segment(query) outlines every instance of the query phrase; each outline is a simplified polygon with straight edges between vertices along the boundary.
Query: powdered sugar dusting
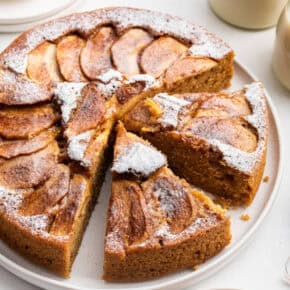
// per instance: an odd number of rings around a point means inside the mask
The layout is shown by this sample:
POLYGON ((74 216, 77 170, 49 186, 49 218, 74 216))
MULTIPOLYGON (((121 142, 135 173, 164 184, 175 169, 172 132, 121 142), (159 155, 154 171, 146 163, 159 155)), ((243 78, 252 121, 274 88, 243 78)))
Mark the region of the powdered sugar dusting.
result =
POLYGON ((68 156, 73 160, 78 161, 85 167, 89 166, 89 162, 84 159, 85 153, 86 150, 94 133, 94 130, 91 130, 69 138, 68 143, 68 147, 67 152, 68 150, 68 156))
POLYGON ((149 145, 144 144, 140 142, 135 142, 127 146, 123 146, 120 150, 120 153, 116 156, 113 164, 112 171, 120 174, 127 173, 132 173, 136 175, 140 175, 146 177, 153 173, 162 166, 166 165, 167 161, 165 156, 155 148, 149 145))
POLYGON ((231 50, 228 45, 208 32, 202 27, 190 23, 184 20, 158 12, 138 9, 134 9, 119 7, 114 8, 101 9, 86 13, 76 14, 48 22, 33 29, 21 36, 21 40, 14 43, 0 55, 0 64, 10 68, 19 73, 25 73, 27 64, 27 54, 42 42, 46 40, 53 41, 61 36, 73 31, 77 31, 81 33, 88 34, 95 30, 100 25, 109 23, 114 24, 119 32, 127 29, 131 27, 143 27, 148 29, 155 35, 160 35, 167 34, 181 39, 195 46, 195 50, 199 52, 206 51, 214 58, 222 58, 227 52, 231 50), (205 47, 205 41, 208 42, 207 47, 205 47))
POLYGON ((36 83, 23 76, 17 74, 8 70, 0 70, 0 90, 6 98, 1 97, 1 103, 10 105, 14 105, 33 104, 39 102, 50 100, 52 94, 47 88, 36 83))
POLYGON ((244 87, 245 96, 250 104, 252 109, 252 115, 242 117, 251 124, 257 130, 258 136, 258 142, 256 150, 253 152, 245 152, 239 149, 234 147, 227 144, 222 143, 218 140, 208 140, 208 142, 219 149, 223 154, 223 158, 227 164, 241 171, 246 173, 250 173, 253 171, 256 164, 261 157, 265 148, 267 140, 267 108, 265 100, 265 91, 261 83, 255 82, 244 87))
POLYGON ((172 242, 181 238, 185 236, 190 235, 197 231, 198 230, 212 226, 217 223, 217 218, 215 215, 211 215, 207 217, 201 217, 196 219, 183 231, 179 233, 175 234, 170 231, 170 228, 168 224, 165 224, 158 228, 155 233, 154 236, 158 238, 162 238, 172 242))
POLYGON ((45 214, 38 215, 26 216, 21 215, 18 211, 23 201, 24 194, 28 194, 33 190, 27 190, 19 189, 15 190, 0 186, 0 211, 4 211, 8 215, 12 217, 14 221, 17 221, 20 225, 29 229, 32 233, 36 233, 44 235, 48 235, 49 217, 45 214))
POLYGON ((248 122, 258 130, 259 136, 260 138, 264 138, 265 133, 265 129, 267 126, 267 122, 265 116, 267 109, 265 101, 263 96, 267 95, 266 94, 262 84, 259 82, 254 82, 250 84, 245 86, 245 95, 252 108, 252 114, 245 117, 248 122))
POLYGON ((210 34, 205 33, 207 34, 201 34, 199 38, 199 41, 195 43, 190 47, 189 51, 190 51, 192 55, 210 57, 210 58, 219 59, 223 57, 232 51, 229 46, 225 46, 223 42, 212 37, 210 37, 210 34))
POLYGON ((173 187, 174 186, 168 186, 168 184, 162 182, 158 182, 158 187, 153 191, 154 195, 160 202, 162 209, 166 212, 166 216, 170 217, 169 218, 173 217, 178 205, 176 203, 176 198, 181 199, 185 193, 183 188, 177 184, 173 187))
POLYGON ((4 208, 7 210, 16 210, 21 204, 22 203, 24 190, 14 190, 1 186, 0 187, 0 208, 4 208))
POLYGON ((61 108, 62 116, 64 122, 68 122, 69 121, 71 112, 77 107, 77 101, 80 96, 81 96, 81 92, 86 83, 85 83, 61 82, 63 83, 58 83, 54 91, 55 97, 56 95, 57 101, 61 104, 61 108))
POLYGON ((108 83, 112 80, 117 80, 121 81, 123 78, 122 74, 118 71, 113 69, 109 69, 108 71, 98 76, 97 79, 102 82, 107 84, 108 83))
POLYGON ((19 220, 22 224, 26 226, 31 230, 35 232, 47 232, 49 224, 49 218, 48 216, 44 214, 39 214, 41 215, 25 216, 20 216, 19 214, 19 220))
POLYGON ((147 74, 136 74, 138 75, 134 75, 130 77, 129 78, 129 79, 125 81, 125 84, 130 84, 138 82, 144 82, 145 84, 144 90, 147 90, 151 88, 158 87, 160 84, 160 82, 153 77, 147 74))
POLYGON ((156 102, 162 107, 163 111, 163 113, 161 117, 161 123, 163 127, 177 127, 178 123, 178 117, 179 113, 183 110, 183 108, 191 104, 191 103, 187 101, 173 96, 166 93, 161 93, 154 96, 153 99, 156 102))
POLYGON ((107 99, 109 99, 116 91, 122 84, 123 77, 121 73, 116 70, 111 69, 106 72, 99 76, 98 75, 98 80, 102 82, 103 83, 98 83, 98 88, 102 91, 106 98, 107 99))

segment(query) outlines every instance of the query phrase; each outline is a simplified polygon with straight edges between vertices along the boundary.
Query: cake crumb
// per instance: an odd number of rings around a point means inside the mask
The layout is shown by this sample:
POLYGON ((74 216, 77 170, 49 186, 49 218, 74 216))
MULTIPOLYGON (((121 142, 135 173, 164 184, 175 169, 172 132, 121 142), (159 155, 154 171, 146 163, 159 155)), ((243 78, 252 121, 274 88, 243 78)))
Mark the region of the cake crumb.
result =
POLYGON ((241 220, 245 221, 249 221, 250 220, 250 216, 247 214, 242 214, 240 217, 241 220))
POLYGON ((199 265, 194 265, 192 269, 195 271, 199 268, 199 265))
POLYGON ((266 183, 269 181, 269 176, 266 176, 263 178, 263 182, 266 183))

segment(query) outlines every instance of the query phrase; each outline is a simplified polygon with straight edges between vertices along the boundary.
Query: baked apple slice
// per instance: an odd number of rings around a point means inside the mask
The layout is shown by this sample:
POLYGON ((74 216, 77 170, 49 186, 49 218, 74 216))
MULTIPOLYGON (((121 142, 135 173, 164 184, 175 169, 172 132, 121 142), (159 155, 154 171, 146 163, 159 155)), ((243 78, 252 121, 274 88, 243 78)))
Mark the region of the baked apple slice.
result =
POLYGON ((112 53, 112 58, 115 65, 119 71, 128 77, 140 73, 140 69, 138 63, 139 54, 141 50, 153 40, 153 37, 148 33, 142 29, 136 28, 129 30, 120 37, 114 44, 111 49, 112 53))
POLYGON ((56 45, 47 41, 45 41, 29 53, 28 58, 27 69, 27 73, 30 79, 39 83, 46 84, 50 84, 54 82, 58 82, 63 80, 60 74, 58 66, 56 59, 56 45))
POLYGON ((116 38, 115 32, 114 32, 113 28, 109 27, 103 27, 91 38, 87 42, 85 46, 82 50, 80 60, 82 69, 86 76, 90 79, 97 79, 98 76, 112 68, 111 57, 111 47, 116 38))
POLYGON ((27 105, 34 104, 39 102, 48 101, 52 98, 52 94, 48 87, 39 84, 34 82, 25 76, 17 74, 9 70, 0 70, 0 104, 9 105, 27 105))
POLYGON ((86 214, 86 202, 88 201, 89 189, 89 185, 87 179, 81 175, 75 174, 72 179, 70 183, 69 189, 69 193, 65 197, 61 209, 56 216, 55 220, 51 227, 50 232, 53 235, 59 236, 63 236, 71 233, 75 224, 76 220, 80 217, 81 214, 86 214))
POLYGON ((81 69, 80 64, 80 54, 82 49, 85 45, 85 41, 81 38, 76 35, 71 35, 65 37, 58 43, 56 53, 57 61, 59 65, 60 71, 65 80, 71 82, 82 82, 87 81, 81 69))
POLYGON ((167 86, 168 85, 169 86, 177 82, 182 79, 196 76, 210 70, 216 66, 217 66, 217 62, 209 58, 202 57, 200 58, 192 56, 188 56, 177 60, 174 64, 167 69, 164 79, 167 86))
POLYGON ((45 147, 51 142, 54 140, 57 135, 59 130, 55 129, 57 128, 53 128, 48 130, 43 131, 38 135, 29 139, 9 140, 0 140, 0 157, 8 159, 15 157, 19 155, 30 154, 39 150, 45 147))
POLYGON ((57 158, 59 153, 59 148, 57 142, 53 141, 45 148, 37 152, 27 156, 19 156, 5 162, 0 165, 0 182, 1 186, 7 187, 13 189, 20 189, 31 188, 38 185, 43 183, 48 179, 55 168, 57 162, 57 158))
POLYGON ((197 118, 193 118, 182 130, 183 132, 197 136, 207 139, 213 140, 217 140, 224 144, 227 144, 249 153, 255 151, 257 144, 257 137, 253 130, 251 130, 250 125, 245 121, 239 118, 228 118, 230 119, 221 118, 221 119, 213 117, 201 117, 197 118))
POLYGON ((58 118, 53 109, 51 105, 42 105, 42 106, 27 108, 20 109, 16 108, 7 108, 0 110, 0 135, 8 139, 16 139, 27 138, 35 135, 47 128, 51 127, 58 118))
POLYGON ((141 67, 144 72, 153 76, 158 77, 171 65, 187 51, 187 47, 185 45, 171 37, 164 36, 154 41, 148 46, 144 50, 141 56, 140 63, 141 67))
POLYGON ((29 195, 25 196, 25 197, 20 210, 22 214, 31 216, 32 215, 36 215, 46 213, 48 213, 53 210, 53 208, 68 192, 69 188, 70 174, 69 167, 62 164, 58 164, 55 169, 53 174, 41 187, 34 191, 29 195))
POLYGON ((194 115, 195 118, 202 117, 224 117, 245 116, 251 114, 251 110, 247 101, 243 95, 239 93, 235 93, 230 95, 224 95, 220 94, 210 94, 208 98, 202 102, 198 109, 194 115))
POLYGON ((74 112, 72 112, 69 122, 67 124, 67 128, 65 131, 65 136, 69 137, 73 136, 97 127, 101 122, 104 118, 106 110, 105 97, 103 93, 99 90, 95 84, 92 83, 87 85, 82 89, 80 98, 78 101, 78 105, 74 112))

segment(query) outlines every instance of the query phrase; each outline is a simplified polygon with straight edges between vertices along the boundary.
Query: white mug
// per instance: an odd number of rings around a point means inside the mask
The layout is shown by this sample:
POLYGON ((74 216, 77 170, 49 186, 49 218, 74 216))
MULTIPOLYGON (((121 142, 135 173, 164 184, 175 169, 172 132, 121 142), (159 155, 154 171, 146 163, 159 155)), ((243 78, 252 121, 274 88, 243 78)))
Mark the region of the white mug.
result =
POLYGON ((283 8, 287 2, 287 0, 209 0, 210 5, 215 14, 221 18, 225 21, 236 26, 249 29, 262 29, 270 27, 275 25, 283 8))

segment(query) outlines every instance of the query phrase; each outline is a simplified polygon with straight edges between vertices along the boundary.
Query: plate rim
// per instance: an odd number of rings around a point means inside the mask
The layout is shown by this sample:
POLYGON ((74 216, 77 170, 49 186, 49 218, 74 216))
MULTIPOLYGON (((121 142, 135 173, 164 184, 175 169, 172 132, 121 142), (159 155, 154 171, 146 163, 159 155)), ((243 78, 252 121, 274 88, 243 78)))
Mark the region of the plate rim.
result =
MULTIPOLYGON (((197 283, 204 277, 212 275, 217 271, 228 264, 250 241, 256 231, 269 213, 278 195, 281 182, 283 176, 284 168, 283 163, 284 165, 284 145, 283 138, 281 134, 281 123, 275 106, 266 88, 266 98, 267 104, 273 116, 274 124, 276 128, 278 149, 279 149, 279 161, 277 169, 277 175, 273 185, 273 190, 261 213, 256 220, 251 226, 246 234, 238 241, 226 252, 209 265, 199 270, 200 272, 198 277, 193 277, 193 272, 174 279, 170 279, 153 286, 149 288, 153 290, 169 288, 178 286, 183 287, 188 286, 193 278, 195 278, 197 283)), ((75 286, 74 284, 69 283, 65 285, 60 281, 55 280, 52 278, 45 277, 21 266, 0 253, 0 265, 7 270, 21 279, 37 286, 49 288, 56 287, 59 289, 84 290, 91 290, 96 289, 100 290, 106 288, 92 288, 75 286)), ((243 65, 238 58, 235 58, 234 63, 240 68, 254 81, 258 81, 257 76, 248 70, 247 66, 243 65)), ((137 285, 139 286, 129 289, 134 289, 143 290, 148 289, 148 286, 137 285)), ((122 288, 121 283, 119 289, 128 289, 126 288, 122 288)))
POLYGON ((77 0, 67 0, 67 1, 63 3, 59 2, 61 3, 56 7, 50 9, 44 12, 39 13, 31 16, 26 16, 6 19, 0 18, 0 23, 2 26, 5 25, 9 26, 12 25, 16 25, 25 24, 41 20, 48 17, 56 14, 61 11, 66 9, 74 4, 77 0))

